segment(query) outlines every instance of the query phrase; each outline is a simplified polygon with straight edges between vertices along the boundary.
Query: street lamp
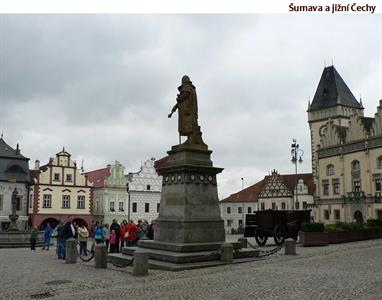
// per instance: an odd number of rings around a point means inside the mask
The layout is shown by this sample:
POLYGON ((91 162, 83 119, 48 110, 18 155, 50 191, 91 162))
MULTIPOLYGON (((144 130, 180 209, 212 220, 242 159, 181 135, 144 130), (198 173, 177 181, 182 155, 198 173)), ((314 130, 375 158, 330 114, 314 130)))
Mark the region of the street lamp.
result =
POLYGON ((128 221, 130 221, 130 195, 129 186, 129 182, 126 183, 126 188, 128 196, 128 221))
POLYGON ((298 200, 297 177, 297 162, 300 163, 302 163, 303 162, 302 157, 304 153, 304 151, 303 150, 299 148, 299 143, 298 145, 296 139, 294 139, 292 140, 291 149, 291 153, 292 157, 291 161, 295 166, 295 201, 293 204, 293 210, 297 208, 296 207, 298 200))
MULTIPOLYGON (((242 197, 242 226, 243 230, 245 225, 244 224, 244 202, 242 197)), ((242 184, 242 191, 244 188, 244 179, 242 176, 241 180, 242 184)))

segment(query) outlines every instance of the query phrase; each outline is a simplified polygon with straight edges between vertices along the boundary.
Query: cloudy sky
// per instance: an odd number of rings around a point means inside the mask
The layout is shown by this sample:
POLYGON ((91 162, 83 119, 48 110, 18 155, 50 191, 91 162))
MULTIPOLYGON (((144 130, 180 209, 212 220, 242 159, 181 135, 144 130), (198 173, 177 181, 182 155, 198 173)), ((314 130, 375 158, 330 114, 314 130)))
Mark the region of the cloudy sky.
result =
POLYGON ((199 118, 204 140, 214 152, 212 158, 215 165, 225 169, 218 177, 220 199, 240 190, 242 176, 246 187, 253 184, 275 169, 284 174, 293 173, 294 168, 290 161, 290 146, 292 138, 296 138, 304 152, 304 161, 298 170, 311 172, 310 137, 306 111, 309 99, 313 97, 324 66, 333 63, 356 97, 362 97, 366 115, 373 116, 382 94, 382 15, 293 16, 289 15, 0 15, 0 127, 7 143, 14 147, 19 142, 23 154, 31 159, 30 168, 38 158, 44 164, 64 147, 78 163, 83 160, 86 171, 97 169, 117 160, 123 163, 129 172, 138 170, 142 161, 152 157, 161 158, 178 140, 176 113, 171 120, 166 117, 173 106, 182 75, 188 74, 197 89, 199 104, 199 118))

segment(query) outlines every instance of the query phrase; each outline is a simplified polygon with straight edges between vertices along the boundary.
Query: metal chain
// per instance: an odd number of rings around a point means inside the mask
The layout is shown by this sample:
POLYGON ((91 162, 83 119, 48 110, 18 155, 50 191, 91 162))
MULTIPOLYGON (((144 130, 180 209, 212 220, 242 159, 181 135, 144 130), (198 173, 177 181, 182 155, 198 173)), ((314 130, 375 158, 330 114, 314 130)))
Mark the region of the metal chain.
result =
POLYGON ((262 250, 259 249, 261 248, 252 245, 251 243, 247 241, 247 244, 252 248, 256 250, 260 250, 260 253, 258 257, 264 257, 269 256, 276 253, 282 249, 282 245, 278 245, 278 246, 272 249, 266 251, 262 250))
MULTIPOLYGON (((86 248, 87 253, 90 253, 91 254, 90 257, 86 258, 82 257, 78 251, 78 247, 76 247, 76 251, 77 255, 82 261, 87 262, 91 261, 94 258, 95 254, 94 248, 93 246, 91 250, 87 249, 86 248)), ((81 242, 77 241, 77 245, 80 245, 80 243, 81 242)))

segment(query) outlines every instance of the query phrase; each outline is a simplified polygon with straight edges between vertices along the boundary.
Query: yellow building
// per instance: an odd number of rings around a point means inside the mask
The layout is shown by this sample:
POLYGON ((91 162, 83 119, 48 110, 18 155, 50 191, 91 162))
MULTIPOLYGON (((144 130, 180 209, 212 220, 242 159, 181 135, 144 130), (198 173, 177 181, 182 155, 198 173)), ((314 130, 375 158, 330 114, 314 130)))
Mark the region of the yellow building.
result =
POLYGON ((65 222, 70 218, 74 219, 78 223, 82 223, 89 227, 93 219, 91 212, 92 202, 92 185, 88 180, 86 174, 82 174, 78 168, 75 161, 71 160, 71 155, 63 149, 61 152, 57 153, 55 158, 51 158, 47 164, 40 167, 38 160, 35 167, 31 172, 33 183, 30 189, 30 199, 29 214, 33 225, 38 225, 44 227, 48 221, 54 226, 60 219, 65 222))
POLYGON ((312 163, 313 176, 316 188, 315 197, 315 219, 325 223, 361 221, 368 219, 382 219, 381 186, 382 174, 382 99, 374 118, 364 117, 362 102, 358 102, 334 67, 330 66, 324 69, 323 73, 313 100, 308 109, 308 116, 311 133, 312 163))

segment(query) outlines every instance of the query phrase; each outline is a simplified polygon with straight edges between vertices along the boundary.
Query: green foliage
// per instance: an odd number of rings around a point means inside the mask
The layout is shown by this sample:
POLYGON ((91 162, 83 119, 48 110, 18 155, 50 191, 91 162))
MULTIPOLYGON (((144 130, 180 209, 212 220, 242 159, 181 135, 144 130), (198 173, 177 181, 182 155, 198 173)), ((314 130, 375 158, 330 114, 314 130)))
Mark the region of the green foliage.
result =
POLYGON ((367 219, 366 225, 369 229, 370 228, 382 227, 382 220, 380 219, 369 219, 368 221, 367 219))
POLYGON ((334 232, 338 231, 339 227, 338 229, 337 224, 326 224, 325 227, 325 232, 334 232))
POLYGON ((323 223, 312 222, 310 223, 303 223, 301 226, 301 231, 306 232, 324 232, 324 230, 325 228, 323 223))

